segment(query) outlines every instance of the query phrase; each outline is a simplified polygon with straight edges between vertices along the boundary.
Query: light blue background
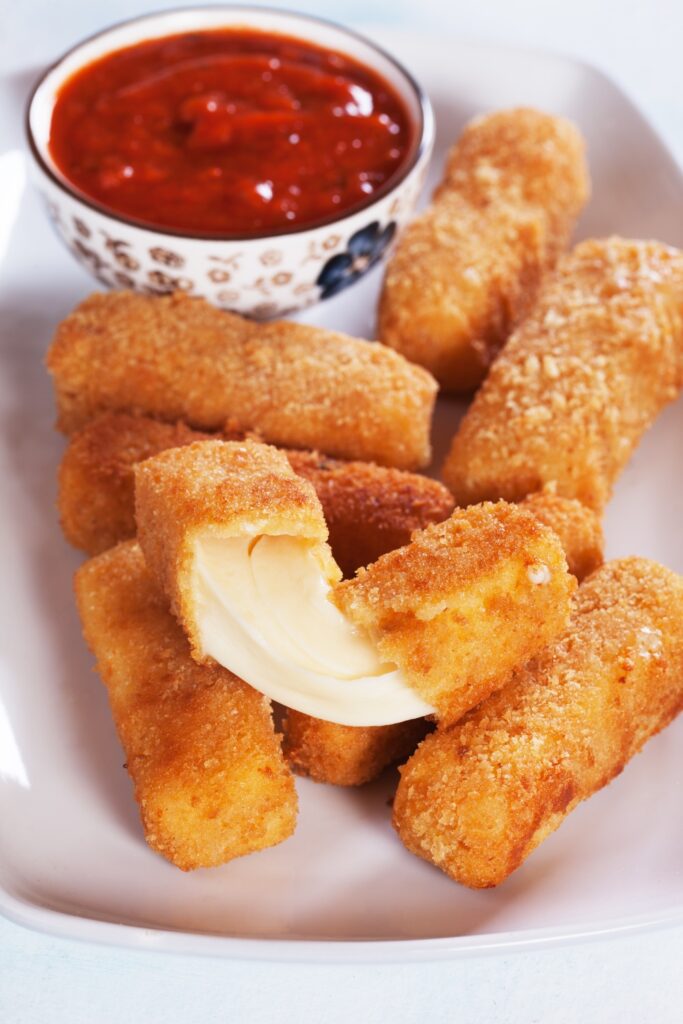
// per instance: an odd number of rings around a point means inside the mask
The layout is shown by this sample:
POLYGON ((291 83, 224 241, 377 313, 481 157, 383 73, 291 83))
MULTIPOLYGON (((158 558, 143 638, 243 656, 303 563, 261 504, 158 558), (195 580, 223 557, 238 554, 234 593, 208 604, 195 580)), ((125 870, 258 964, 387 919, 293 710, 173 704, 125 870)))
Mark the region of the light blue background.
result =
MULTIPOLYGON (((124 951, 75 943, 34 933, 0 919, 0 1024, 142 1024, 228 1021, 249 1024, 325 1024, 346 1021, 362 1024, 412 1024, 419 1021, 489 1024, 678 1024, 683 1018, 683 928, 500 958, 483 957, 436 964, 348 967, 236 962, 124 951)), ((270 6, 290 6, 346 22, 397 24, 459 36, 537 46, 579 56, 605 69, 634 97, 683 163, 683 73, 682 69, 683 5, 679 0, 654 0, 636 5, 614 0, 491 0, 445 3, 434 0, 347 0, 346 4, 297 0, 285 5, 270 0, 270 6)), ((95 0, 0 0, 0 73, 45 64, 78 39, 114 20, 173 4, 120 0, 115 5, 95 0)))

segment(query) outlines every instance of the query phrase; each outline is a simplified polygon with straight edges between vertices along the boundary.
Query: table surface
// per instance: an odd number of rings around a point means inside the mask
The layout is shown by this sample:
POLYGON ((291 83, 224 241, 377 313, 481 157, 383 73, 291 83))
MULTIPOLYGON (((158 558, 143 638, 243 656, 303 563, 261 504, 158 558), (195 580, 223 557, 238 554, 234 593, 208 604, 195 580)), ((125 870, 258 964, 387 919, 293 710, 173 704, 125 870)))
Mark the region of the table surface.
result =
MULTIPOLYGON (((420 1020, 516 1024, 581 1022, 674 1024, 680 1020, 683 1000, 683 928, 499 957, 472 957, 449 963, 376 966, 295 965, 181 957, 92 946, 33 933, 0 918, 0 1021, 4 1024, 64 1024, 87 1019, 102 1024, 124 1021, 175 1024, 220 1020, 304 1024, 358 1019, 363 1024, 398 1024, 420 1020)), ((294 7, 359 25, 391 24, 486 41, 512 43, 568 53, 603 68, 633 97, 683 165, 683 84, 679 51, 683 28, 683 7, 678 0, 650 0, 650 4, 626 5, 615 0, 576 0, 564 5, 535 0, 489 0, 481 4, 455 4, 438 0, 347 0, 343 6, 324 0, 315 2, 267 0, 269 6, 294 7)), ((118 0, 114 11, 99 0, 23 0, 19 3, 0 0, 0 74, 47 63, 69 45, 113 20, 172 5, 118 0)))

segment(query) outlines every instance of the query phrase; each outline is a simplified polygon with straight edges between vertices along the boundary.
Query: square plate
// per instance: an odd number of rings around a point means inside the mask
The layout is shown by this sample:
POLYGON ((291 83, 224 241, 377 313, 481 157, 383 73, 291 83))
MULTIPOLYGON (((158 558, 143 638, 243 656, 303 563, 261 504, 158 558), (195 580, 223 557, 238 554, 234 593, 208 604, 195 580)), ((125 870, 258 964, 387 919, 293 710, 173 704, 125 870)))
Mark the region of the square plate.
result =
MULTIPOLYGON (((80 559, 62 540, 54 510, 56 469, 64 443, 52 430, 53 403, 42 357, 57 321, 94 287, 52 234, 37 197, 26 185, 20 121, 23 100, 36 69, 0 81, 0 178, 3 200, 0 210, 0 422, 0 470, 5 496, 0 509, 0 563, 3 567, 0 626, 0 910, 21 923, 81 938, 171 950, 310 961, 426 959, 611 933, 683 920, 683 820, 676 786, 683 769, 683 721, 653 740, 617 781, 576 811, 509 881, 494 891, 469 892, 405 851, 391 829, 388 802, 396 778, 391 774, 362 790, 344 790, 299 780, 300 822, 295 836, 282 845, 221 867, 185 875, 146 848, 106 700, 80 636, 70 577, 80 559)), ((437 179, 445 149, 472 114, 488 109, 527 103, 574 118, 587 138, 595 194, 579 225, 581 237, 615 232, 683 244, 683 177, 659 140, 625 96, 596 70, 564 58, 383 30, 374 36, 408 65, 427 88, 435 106, 438 136, 431 183, 437 179)), ((667 408, 620 481, 605 522, 609 556, 641 553, 683 572, 683 490, 675 475, 683 427, 683 403, 667 408)), ((380 270, 356 286, 306 313, 306 320, 371 338, 380 270)), ((462 411, 454 401, 439 407, 435 439, 439 461, 462 411)))

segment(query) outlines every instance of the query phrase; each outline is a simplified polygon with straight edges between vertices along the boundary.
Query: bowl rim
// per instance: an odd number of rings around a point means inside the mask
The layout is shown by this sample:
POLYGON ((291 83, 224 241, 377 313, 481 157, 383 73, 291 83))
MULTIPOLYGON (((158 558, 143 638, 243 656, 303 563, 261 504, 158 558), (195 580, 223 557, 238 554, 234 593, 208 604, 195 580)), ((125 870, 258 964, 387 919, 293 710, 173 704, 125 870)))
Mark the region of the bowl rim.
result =
POLYGON ((286 8, 273 7, 250 3, 230 3, 226 4, 193 4, 159 10, 114 22, 82 39, 65 51, 43 71, 31 89, 25 105, 24 130, 31 154, 42 173, 60 190, 97 213, 119 223, 157 235, 194 241, 231 242, 264 242, 271 238, 300 235, 337 224, 373 207, 403 184, 432 148, 435 132, 433 111, 427 93, 410 71, 391 53, 361 33, 331 19, 286 8), (263 234, 215 234, 203 232, 191 232, 154 225, 117 212, 96 201, 56 174, 44 158, 31 126, 31 114, 36 96, 50 74, 78 50, 120 28, 168 16, 200 11, 215 12, 236 10, 248 12, 280 15, 332 28, 372 49, 392 65, 405 80, 415 96, 419 113, 414 150, 406 164, 374 194, 361 203, 307 225, 292 228, 286 227, 263 234))

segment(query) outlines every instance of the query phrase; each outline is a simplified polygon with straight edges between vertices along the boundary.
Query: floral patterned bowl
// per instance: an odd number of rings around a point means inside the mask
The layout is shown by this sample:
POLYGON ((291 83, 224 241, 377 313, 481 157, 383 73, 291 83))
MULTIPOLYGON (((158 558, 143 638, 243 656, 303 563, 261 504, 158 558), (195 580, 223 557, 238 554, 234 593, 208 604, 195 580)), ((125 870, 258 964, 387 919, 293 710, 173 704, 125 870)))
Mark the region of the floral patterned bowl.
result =
POLYGON ((395 235, 410 217, 422 186, 434 139, 433 118, 429 101, 412 77, 398 62, 363 37, 331 23, 307 16, 262 8, 226 6, 182 9, 140 18, 114 26, 75 47, 48 70, 35 87, 27 108, 27 130, 35 179, 57 231, 74 256, 105 286, 158 294, 179 290, 204 298, 221 307, 260 318, 286 314, 333 295, 355 282, 385 255, 395 235), (152 38, 181 32, 245 26, 303 38, 325 48, 340 51, 377 70, 401 96, 417 127, 415 142, 400 175, 376 193, 364 206, 314 227, 290 230, 259 238, 203 238, 180 232, 144 226, 99 206, 68 183, 54 164, 48 146, 52 110, 61 84, 80 68, 110 52, 152 38))

